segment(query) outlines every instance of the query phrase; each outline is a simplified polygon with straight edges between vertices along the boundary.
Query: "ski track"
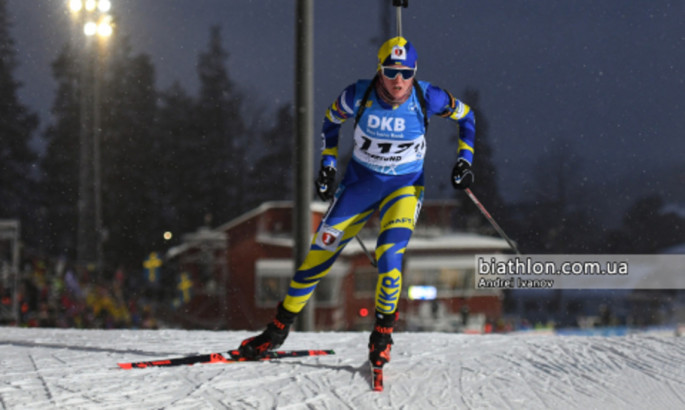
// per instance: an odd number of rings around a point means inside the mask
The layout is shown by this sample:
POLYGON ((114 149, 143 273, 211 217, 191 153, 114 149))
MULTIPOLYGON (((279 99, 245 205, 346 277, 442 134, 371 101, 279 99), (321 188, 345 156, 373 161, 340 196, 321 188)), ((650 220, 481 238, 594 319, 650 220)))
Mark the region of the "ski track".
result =
POLYGON ((544 336, 540 335, 499 335, 477 336, 431 333, 396 333, 391 362, 385 369, 385 392, 371 392, 369 370, 366 361, 368 332, 316 333, 293 332, 284 349, 334 348, 336 355, 253 363, 211 364, 179 367, 123 370, 116 367, 116 362, 178 356, 187 354, 229 350, 253 332, 224 332, 171 330, 153 331, 117 330, 113 331, 0 328, 0 409, 111 409, 134 408, 169 409, 431 409, 640 409, 685 408, 685 338, 644 335, 617 337, 544 336))
POLYGON ((46 398, 50 403, 54 405, 53 395, 41 372, 38 367, 34 358, 32 354, 29 354, 28 357, 31 362, 34 371, 44 391, 46 398))

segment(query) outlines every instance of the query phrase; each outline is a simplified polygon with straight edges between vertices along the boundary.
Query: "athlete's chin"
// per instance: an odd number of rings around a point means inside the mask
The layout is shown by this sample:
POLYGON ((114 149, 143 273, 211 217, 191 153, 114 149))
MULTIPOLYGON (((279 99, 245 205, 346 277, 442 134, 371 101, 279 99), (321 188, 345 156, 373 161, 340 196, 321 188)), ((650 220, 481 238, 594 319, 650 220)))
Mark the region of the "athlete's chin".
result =
POLYGON ((404 87, 392 87, 390 90, 390 94, 395 98, 397 99, 401 97, 406 93, 407 89, 404 87))

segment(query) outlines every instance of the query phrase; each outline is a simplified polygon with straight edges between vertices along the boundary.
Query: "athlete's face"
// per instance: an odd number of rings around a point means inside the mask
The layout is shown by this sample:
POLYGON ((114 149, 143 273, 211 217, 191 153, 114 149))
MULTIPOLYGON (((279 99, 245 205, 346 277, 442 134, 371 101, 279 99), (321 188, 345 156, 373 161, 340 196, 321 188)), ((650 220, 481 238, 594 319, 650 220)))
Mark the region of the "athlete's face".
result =
POLYGON ((383 66, 381 78, 381 83, 386 90, 391 94, 393 98, 398 99, 406 94, 412 85, 414 70, 405 66, 394 66, 391 68, 383 66))

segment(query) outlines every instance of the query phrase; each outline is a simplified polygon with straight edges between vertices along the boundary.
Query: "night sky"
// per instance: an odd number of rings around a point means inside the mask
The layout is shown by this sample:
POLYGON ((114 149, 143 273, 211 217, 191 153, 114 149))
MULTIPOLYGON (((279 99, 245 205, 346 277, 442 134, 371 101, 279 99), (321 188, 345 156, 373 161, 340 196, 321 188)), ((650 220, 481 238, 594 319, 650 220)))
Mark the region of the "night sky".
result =
MULTIPOLYGON (((523 201, 548 195, 538 182, 546 177, 545 164, 567 160, 571 180, 592 192, 583 199, 625 209, 639 194, 657 191, 669 201, 685 205, 685 161, 685 1, 657 0, 544 0, 518 1, 412 0, 403 13, 403 33, 419 52, 419 77, 449 90, 458 97, 468 88, 480 92, 480 115, 487 119, 501 191, 508 201, 523 201)), ((156 68, 158 87, 163 90, 178 80, 190 94, 197 94, 196 65, 198 54, 207 48, 210 25, 221 24, 230 75, 251 97, 252 103, 268 111, 293 98, 295 1, 275 0, 111 0, 117 20, 116 36, 128 36, 135 52, 149 54, 156 68)), ((394 10, 369 0, 323 1, 315 1, 315 151, 319 146, 318 132, 325 108, 348 83, 374 75, 379 40, 381 11, 391 13, 394 33, 394 10)), ((20 67, 15 74, 23 84, 19 98, 41 116, 41 127, 47 125, 55 87, 49 66, 70 35, 70 18, 65 1, 8 0, 20 67)), ((453 124, 435 117, 428 136, 427 198, 451 195, 446 186, 453 160, 449 139, 453 124)), ((351 140, 348 125, 344 139, 351 140)))

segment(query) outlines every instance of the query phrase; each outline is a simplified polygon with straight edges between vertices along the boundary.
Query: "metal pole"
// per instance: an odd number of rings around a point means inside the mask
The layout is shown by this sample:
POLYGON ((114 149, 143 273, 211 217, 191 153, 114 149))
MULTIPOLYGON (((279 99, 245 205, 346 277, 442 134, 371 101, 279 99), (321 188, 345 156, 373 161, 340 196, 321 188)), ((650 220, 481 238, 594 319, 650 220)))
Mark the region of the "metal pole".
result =
POLYGON ((93 111, 93 182, 95 242, 96 275, 99 279, 103 279, 103 227, 102 204, 101 151, 102 133, 101 107, 102 101, 101 94, 104 66, 102 45, 98 43, 95 53, 94 81, 93 100, 94 98, 93 111))
POLYGON ((12 283, 13 292, 12 297, 12 315, 14 319, 15 326, 19 326, 20 316, 19 302, 20 266, 19 257, 20 259, 20 224, 19 220, 10 220, 6 221, 0 221, 2 237, 10 239, 12 243, 12 262, 11 269, 13 274, 12 283), (3 232, 7 230, 7 234, 3 232))
POLYGON ((229 257, 230 237, 225 233, 224 240, 220 243, 221 269, 221 290, 222 320, 222 329, 231 329, 230 317, 228 313, 229 306, 228 305, 229 261, 229 257))
POLYGON ((19 311, 19 296, 18 298, 19 286, 20 268, 19 264, 20 238, 20 222, 16 220, 16 227, 15 236, 13 242, 13 263, 12 268, 14 272, 13 296, 12 307, 16 325, 19 326, 20 315, 19 311))
POLYGON ((94 229, 93 220, 93 191, 92 186, 93 182, 92 168, 93 164, 92 159, 93 140, 91 136, 92 128, 92 112, 91 104, 92 92, 91 71, 92 67, 90 39, 86 38, 85 47, 80 50, 81 70, 79 80, 80 106, 80 128, 79 187, 78 210, 77 262, 84 265, 92 261, 93 254, 92 249, 92 233, 94 229))
MULTIPOLYGON (((303 263, 309 248, 311 233, 311 196, 313 188, 313 111, 313 0, 298 0, 296 7, 296 59, 295 98, 295 166, 294 186, 295 190, 294 217, 294 261, 296 270, 303 263)), ((297 323, 297 329, 304 331, 310 331, 314 330, 315 301, 313 296, 299 316, 297 323)))
POLYGON ((396 7, 396 18, 397 36, 402 36, 402 17, 401 12, 402 8, 407 8, 408 6, 408 0, 393 0, 393 6, 396 7))

